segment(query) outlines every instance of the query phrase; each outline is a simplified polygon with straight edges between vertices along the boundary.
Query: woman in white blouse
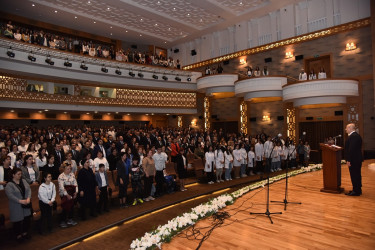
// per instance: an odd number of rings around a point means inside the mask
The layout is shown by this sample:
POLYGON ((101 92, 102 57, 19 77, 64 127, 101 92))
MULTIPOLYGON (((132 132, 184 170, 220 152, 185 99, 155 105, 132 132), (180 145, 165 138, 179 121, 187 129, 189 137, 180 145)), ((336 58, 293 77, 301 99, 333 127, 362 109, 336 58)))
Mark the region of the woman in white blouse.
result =
POLYGON ((315 80, 316 79, 316 75, 314 71, 314 69, 311 69, 309 76, 309 80, 315 80))
POLYGON ((246 171, 247 163, 247 153, 245 148, 245 144, 241 144, 241 150, 240 148, 241 158, 241 177, 247 177, 246 171))
POLYGON ((242 160, 240 146, 239 144, 236 144, 235 149, 233 152, 233 158, 234 158, 233 162, 235 178, 240 178, 240 170, 242 162, 242 160))
POLYGON ((261 76, 261 72, 260 71, 259 66, 256 66, 254 73, 254 76, 257 77, 261 76))
POLYGON ((24 159, 23 166, 21 167, 22 173, 22 178, 26 180, 29 185, 33 184, 34 183, 39 183, 39 171, 37 167, 35 166, 33 158, 31 155, 26 155, 24 159))
POLYGON ((327 78, 326 73, 323 67, 322 68, 321 66, 320 71, 318 74, 318 79, 323 79, 327 78))
POLYGON ((212 184, 214 183, 213 179, 214 179, 213 171, 214 171, 215 160, 215 156, 213 151, 213 147, 211 146, 209 146, 209 148, 208 152, 205 153, 205 166, 204 171, 206 172, 207 176, 208 184, 212 184))
POLYGON ((252 146, 251 146, 249 151, 248 154, 248 163, 249 173, 250 175, 254 175, 254 170, 253 172, 255 159, 254 147, 252 146))
POLYGON ((296 165, 296 149, 293 141, 291 140, 289 145, 288 147, 289 163, 290 164, 289 167, 293 169, 295 169, 296 165))
POLYGON ((39 149, 39 153, 36 159, 35 158, 36 165, 38 168, 38 169, 42 168, 47 165, 47 161, 46 150, 47 149, 41 148, 39 149))
POLYGON ((70 152, 69 151, 66 155, 66 159, 63 163, 63 164, 67 163, 71 165, 72 169, 72 173, 75 174, 77 170, 77 162, 76 164, 75 160, 72 159, 72 153, 70 152))
POLYGON ((231 173, 233 165, 233 160, 232 149, 229 145, 224 153, 224 155, 225 161, 224 159, 225 175, 225 180, 227 181, 232 180, 231 175, 231 173))
POLYGON ((224 148, 221 148, 219 145, 215 151, 215 155, 216 171, 216 178, 217 182, 223 182, 222 178, 222 174, 225 160, 224 153, 224 148))
POLYGON ((51 232, 52 230, 52 221, 53 223, 52 216, 53 204, 54 204, 56 196, 56 188, 53 182, 52 181, 52 176, 51 174, 47 172, 43 172, 43 180, 42 178, 43 183, 39 186, 38 194, 40 211, 41 211, 41 218, 39 222, 39 233, 42 233, 44 225, 47 221, 48 231, 51 232))
POLYGON ((271 172, 275 172, 279 170, 279 167, 281 171, 281 160, 280 158, 282 149, 281 147, 281 143, 279 142, 277 142, 276 145, 273 150, 272 155, 271 172))
POLYGON ((105 168, 105 171, 109 170, 109 164, 106 158, 103 157, 103 155, 102 151, 99 150, 97 153, 97 157, 95 158, 93 164, 94 162, 94 172, 97 172, 99 170, 99 166, 100 164, 104 164, 105 168))

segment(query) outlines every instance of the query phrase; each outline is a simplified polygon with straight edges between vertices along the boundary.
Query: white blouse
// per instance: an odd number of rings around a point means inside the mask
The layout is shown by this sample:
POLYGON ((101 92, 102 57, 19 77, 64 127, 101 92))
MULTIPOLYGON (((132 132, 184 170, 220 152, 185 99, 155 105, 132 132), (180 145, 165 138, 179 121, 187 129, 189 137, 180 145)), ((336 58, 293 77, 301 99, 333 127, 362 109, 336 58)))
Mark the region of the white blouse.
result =
POLYGON ((229 168, 230 163, 234 162, 233 161, 233 157, 231 153, 227 154, 227 152, 224 153, 225 159, 225 168, 229 168))
POLYGON ((212 172, 213 170, 213 166, 215 162, 215 157, 214 152, 206 152, 205 155, 205 167, 204 171, 207 172, 212 172))
POLYGON ((255 153, 253 151, 249 151, 248 154, 248 167, 254 167, 254 165, 255 153))
POLYGON ((215 156, 216 168, 223 168, 224 166, 224 162, 225 160, 224 155, 221 149, 215 151, 215 156))
POLYGON ((241 154, 242 156, 240 149, 236 149, 234 150, 233 151, 233 159, 234 157, 233 165, 236 166, 241 166, 242 157, 241 154))

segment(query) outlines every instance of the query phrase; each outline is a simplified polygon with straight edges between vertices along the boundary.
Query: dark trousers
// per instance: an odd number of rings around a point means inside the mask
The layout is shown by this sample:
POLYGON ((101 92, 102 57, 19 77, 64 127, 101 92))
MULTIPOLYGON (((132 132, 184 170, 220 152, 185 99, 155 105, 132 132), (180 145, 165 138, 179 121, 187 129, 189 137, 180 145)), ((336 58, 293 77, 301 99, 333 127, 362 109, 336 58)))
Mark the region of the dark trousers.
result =
POLYGON ((297 159, 293 158, 289 160, 289 166, 287 167, 291 168, 296 167, 296 160, 297 159))
POLYGON ((108 210, 108 189, 106 185, 105 187, 101 187, 100 190, 99 201, 97 207, 98 212, 101 212, 104 208, 104 210, 108 210))
POLYGON ((90 215, 92 216, 96 216, 95 203, 93 204, 80 203, 79 215, 83 221, 84 220, 86 219, 86 211, 88 210, 90 211, 90 215))
POLYGON ((263 161, 256 161, 256 171, 259 172, 263 172, 263 161))
POLYGON ((214 175, 213 171, 209 171, 211 172, 206 172, 207 174, 207 181, 209 182, 214 181, 214 175))
POLYGON ((52 206, 48 205, 41 201, 39 201, 39 205, 41 213, 41 217, 39 221, 39 232, 42 232, 44 227, 46 227, 43 225, 47 223, 47 225, 48 231, 52 231, 52 206))
POLYGON ((32 215, 28 216, 23 218, 25 219, 17 222, 13 222, 14 231, 16 236, 24 234, 24 233, 28 233, 30 227, 30 223, 32 215))
POLYGON ((133 194, 134 199, 141 199, 142 197, 142 190, 143 192, 142 184, 141 180, 133 180, 131 181, 133 194))
POLYGON ((304 166, 304 154, 299 154, 299 165, 304 166))
POLYGON ((148 176, 150 177, 145 177, 144 181, 145 191, 144 189, 145 193, 145 196, 146 198, 150 196, 151 194, 152 185, 154 177, 155 176, 148 176))
POLYGON ((74 215, 74 207, 69 211, 67 211, 63 209, 61 215, 61 221, 62 221, 66 222, 68 219, 72 219, 74 215))
POLYGON ((156 171, 156 177, 155 175, 156 185, 156 194, 154 195, 161 195, 163 192, 163 185, 165 181, 165 180, 164 176, 163 171, 156 171))
POLYGON ((350 175, 353 188, 353 192, 360 194, 362 191, 362 184, 361 171, 361 167, 362 163, 358 163, 360 164, 352 164, 349 168, 350 175))

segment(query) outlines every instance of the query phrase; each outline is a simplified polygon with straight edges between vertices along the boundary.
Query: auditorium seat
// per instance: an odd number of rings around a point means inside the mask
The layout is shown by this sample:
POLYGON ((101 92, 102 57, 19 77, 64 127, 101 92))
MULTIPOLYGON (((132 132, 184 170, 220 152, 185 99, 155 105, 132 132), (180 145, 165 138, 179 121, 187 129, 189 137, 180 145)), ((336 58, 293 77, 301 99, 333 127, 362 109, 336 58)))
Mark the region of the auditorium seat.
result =
POLYGON ((10 228, 12 224, 10 221, 9 207, 8 203, 8 199, 5 193, 5 190, 0 190, 0 215, 1 213, 4 217, 4 225, 0 225, 0 228, 4 228, 6 229, 10 228))
POLYGON ((115 185, 117 177, 117 170, 112 170, 114 171, 107 171, 108 179, 108 184, 109 188, 113 191, 109 192, 109 199, 113 199, 118 197, 118 187, 115 185))
POLYGON ((61 198, 59 192, 59 187, 58 182, 59 181, 55 180, 52 182, 55 184, 56 190, 56 198, 55 198, 57 206, 56 209, 57 210, 53 212, 55 213, 61 213, 62 210, 61 205, 61 198))
POLYGON ((31 193, 31 199, 33 214, 33 220, 38 220, 40 219, 41 211, 40 213, 39 200, 38 195, 39 185, 35 183, 30 185, 31 193))
POLYGON ((167 175, 177 175, 176 172, 176 164, 173 162, 168 162, 166 165, 166 171, 167 175))
POLYGON ((193 161, 193 165, 195 173, 196 176, 198 180, 202 178, 204 175, 204 167, 203 160, 201 159, 194 159, 193 161))

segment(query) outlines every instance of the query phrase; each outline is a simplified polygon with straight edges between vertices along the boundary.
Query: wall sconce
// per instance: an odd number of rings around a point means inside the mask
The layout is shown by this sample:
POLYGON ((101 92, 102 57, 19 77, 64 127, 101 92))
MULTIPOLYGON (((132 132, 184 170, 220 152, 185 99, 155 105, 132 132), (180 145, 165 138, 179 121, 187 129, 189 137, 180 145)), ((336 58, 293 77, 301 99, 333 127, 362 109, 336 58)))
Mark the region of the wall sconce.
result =
POLYGON ((197 124, 197 120, 195 119, 194 118, 191 122, 191 126, 195 127, 197 124))
POLYGON ((246 64, 246 58, 240 58, 240 65, 246 64))
POLYGON ((352 41, 350 44, 350 42, 346 44, 346 46, 345 50, 348 51, 354 50, 357 49, 356 43, 355 45, 352 41))
POLYGON ((288 59, 293 57, 293 53, 289 51, 290 52, 286 52, 285 57, 285 59, 288 59))
POLYGON ((263 115, 263 117, 262 121, 266 122, 269 121, 270 121, 270 116, 268 115, 263 115))

